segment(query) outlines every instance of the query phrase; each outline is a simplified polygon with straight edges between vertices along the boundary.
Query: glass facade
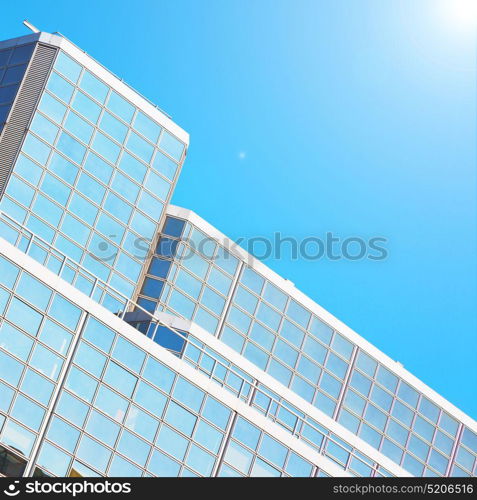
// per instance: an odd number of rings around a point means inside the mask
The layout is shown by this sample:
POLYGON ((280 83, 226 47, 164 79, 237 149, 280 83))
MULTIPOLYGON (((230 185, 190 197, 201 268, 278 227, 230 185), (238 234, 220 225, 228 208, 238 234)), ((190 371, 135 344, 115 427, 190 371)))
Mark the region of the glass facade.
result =
MULTIPOLYGON (((267 270, 208 232, 198 218, 174 215, 177 210, 169 205, 187 150, 186 134, 141 97, 63 38, 55 43, 56 54, 4 185, 0 203, 0 234, 2 246, 0 261, 0 454, 0 475, 107 476, 304 476, 349 475, 378 477, 408 474, 418 476, 476 476, 477 425, 459 417, 450 405, 439 405, 431 393, 394 372, 394 364, 369 351, 346 332, 324 320, 318 309, 267 270), (181 328, 169 326, 177 320, 181 328)), ((0 50, 0 155, 3 147, 1 131, 7 116, 17 113, 15 97, 37 54, 30 37, 29 43, 2 44, 0 50)))

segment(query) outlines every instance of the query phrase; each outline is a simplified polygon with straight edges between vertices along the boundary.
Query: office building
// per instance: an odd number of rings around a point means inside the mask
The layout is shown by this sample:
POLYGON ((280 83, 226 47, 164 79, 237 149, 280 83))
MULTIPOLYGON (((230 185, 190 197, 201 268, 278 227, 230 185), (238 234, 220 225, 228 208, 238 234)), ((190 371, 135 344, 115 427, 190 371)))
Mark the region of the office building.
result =
POLYGON ((0 43, 0 474, 8 476, 364 476, 476 476, 477 423, 364 339, 193 212, 170 203, 187 151, 190 137, 171 118, 63 36, 40 32, 0 43))

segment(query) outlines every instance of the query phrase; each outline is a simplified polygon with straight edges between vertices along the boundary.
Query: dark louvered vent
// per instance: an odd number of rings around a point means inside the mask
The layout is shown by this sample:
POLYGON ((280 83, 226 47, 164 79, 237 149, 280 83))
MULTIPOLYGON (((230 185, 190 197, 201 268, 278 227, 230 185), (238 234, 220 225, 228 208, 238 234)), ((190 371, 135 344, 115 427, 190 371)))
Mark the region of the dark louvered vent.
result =
POLYGON ((10 112, 10 115, 0 137, 0 197, 2 196, 24 138, 27 127, 28 127, 47 79, 58 49, 48 46, 42 44, 38 44, 34 53, 15 101, 10 112))

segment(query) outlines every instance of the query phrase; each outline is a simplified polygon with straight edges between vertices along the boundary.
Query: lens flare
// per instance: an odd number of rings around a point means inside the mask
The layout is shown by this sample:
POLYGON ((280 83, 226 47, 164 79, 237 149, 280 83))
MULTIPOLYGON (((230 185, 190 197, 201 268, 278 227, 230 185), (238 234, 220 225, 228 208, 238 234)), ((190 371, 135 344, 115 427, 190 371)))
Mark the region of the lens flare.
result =
POLYGON ((477 35, 477 0, 443 0, 441 3, 441 13, 448 24, 453 26, 456 30, 464 32, 472 32, 477 35))

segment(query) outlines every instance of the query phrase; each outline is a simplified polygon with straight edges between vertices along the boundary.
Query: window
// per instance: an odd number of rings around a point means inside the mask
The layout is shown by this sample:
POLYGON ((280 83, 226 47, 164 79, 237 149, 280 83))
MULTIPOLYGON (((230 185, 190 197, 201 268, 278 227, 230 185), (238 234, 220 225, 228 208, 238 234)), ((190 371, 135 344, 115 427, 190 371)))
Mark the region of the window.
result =
POLYGON ((99 117, 101 111, 101 107, 88 97, 81 92, 77 92, 73 100, 72 107, 82 115, 90 121, 95 124, 99 117))
POLYGON ((134 128, 153 143, 156 143, 160 133, 161 127, 143 113, 138 111, 134 123, 134 128))
POLYGON ((377 381, 389 390, 394 393, 398 382, 398 378, 388 370, 384 366, 380 365, 378 371, 377 378, 376 376, 377 381))
POLYGON ((66 112, 66 107, 54 98, 47 93, 45 93, 42 98, 38 108, 42 111, 52 119, 61 125, 66 112))
POLYGON ((57 320, 71 330, 76 330, 79 320, 81 316, 82 312, 79 308, 75 306, 69 301, 65 299, 60 295, 56 294, 54 298, 50 307, 49 312, 50 316, 57 320))
POLYGON ((76 83, 78 79, 81 72, 81 66, 68 56, 61 50, 58 54, 55 64, 55 69, 58 71, 74 83, 76 83))
POLYGON ((57 73, 53 71, 50 76, 47 85, 47 89, 68 104, 75 88, 57 73))
POLYGON ((145 358, 145 353, 130 342, 126 340, 122 337, 118 337, 118 339, 114 350, 112 356, 116 359, 121 362, 130 369, 136 372, 139 373, 145 358))
POLYGON ((79 86, 84 90, 90 95, 103 104, 108 92, 108 87, 97 78, 88 71, 85 71, 81 79, 79 86))
POLYGON ((94 139, 92 144, 92 148, 99 153, 99 154, 112 163, 116 163, 120 151, 120 147, 111 140, 101 133, 97 132, 94 139))
POLYGON ((184 144, 177 139, 168 132, 164 130, 161 136, 159 143, 159 147, 177 161, 180 161, 184 150, 184 144))
POLYGON ((42 98, 39 105, 39 109, 59 124, 61 124, 65 115, 67 108, 62 104, 54 98, 47 93, 45 93, 42 98))
POLYGON ((110 419, 95 410, 92 410, 85 429, 89 433, 104 443, 112 447, 115 445, 120 429, 120 427, 110 419))
POLYGON ((260 294, 264 283, 264 279, 252 270, 251 268, 245 267, 243 271, 242 276, 240 281, 246 286, 250 289, 258 294, 260 294))
POLYGON ((35 337, 38 332, 43 316, 23 302, 14 297, 11 302, 6 316, 11 322, 35 337))
POLYGON ((137 378, 121 367, 114 362, 110 361, 104 377, 104 381, 110 385, 119 392, 123 394, 127 397, 131 397, 133 391, 137 381, 137 378))
POLYGON ((108 100, 107 107, 115 114, 129 124, 134 114, 135 110, 134 106, 132 105, 117 93, 112 91, 110 95, 108 100))
POLYGON ((84 460, 88 464, 100 471, 104 472, 112 453, 106 448, 94 440, 85 435, 83 435, 79 446, 76 455, 80 460, 84 460))
POLYGON ((177 381, 174 389, 173 396, 190 408, 195 411, 199 411, 204 397, 204 392, 197 388, 181 377, 177 381))
POLYGON ((175 458, 179 460, 183 460, 189 443, 189 440, 183 437, 166 425, 162 425, 156 442, 157 446, 175 458))
POLYGON ((255 450, 257 446, 260 435, 260 430, 246 420, 241 417, 238 417, 233 431, 233 437, 250 448, 255 450))
POLYGON ((151 145, 134 132, 131 132, 127 141, 127 148, 141 159, 147 163, 149 163, 151 159, 154 149, 152 145, 151 145))

